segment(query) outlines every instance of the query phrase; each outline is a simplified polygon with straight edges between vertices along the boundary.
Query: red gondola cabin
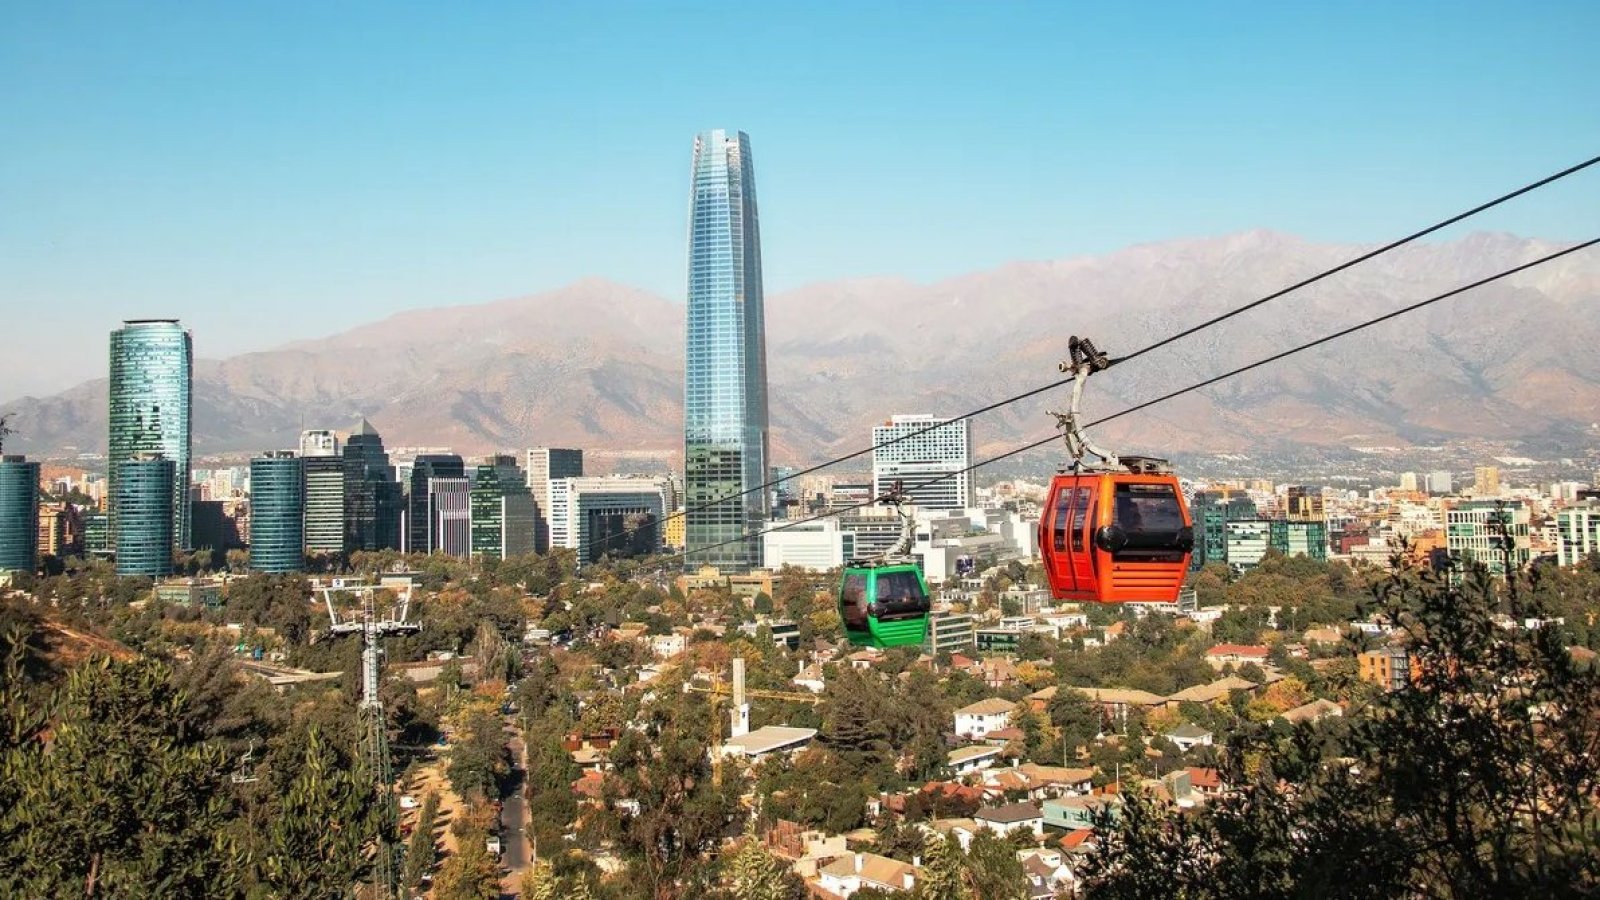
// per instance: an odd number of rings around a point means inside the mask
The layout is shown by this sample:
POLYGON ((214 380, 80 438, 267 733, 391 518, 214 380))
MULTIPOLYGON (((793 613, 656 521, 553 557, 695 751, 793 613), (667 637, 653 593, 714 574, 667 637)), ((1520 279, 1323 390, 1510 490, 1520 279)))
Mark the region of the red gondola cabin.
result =
POLYGON ((1058 599, 1102 603, 1139 602, 1175 603, 1185 578, 1194 544, 1192 520, 1177 479, 1164 460, 1127 456, 1120 461, 1127 470, 1096 470, 1056 474, 1040 522, 1039 545, 1053 596, 1058 599))

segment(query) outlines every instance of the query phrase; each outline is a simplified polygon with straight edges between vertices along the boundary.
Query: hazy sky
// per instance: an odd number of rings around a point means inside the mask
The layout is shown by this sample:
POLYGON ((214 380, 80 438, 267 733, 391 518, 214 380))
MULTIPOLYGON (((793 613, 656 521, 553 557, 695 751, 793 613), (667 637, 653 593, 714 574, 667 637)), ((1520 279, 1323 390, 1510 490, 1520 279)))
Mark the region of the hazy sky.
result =
MULTIPOLYGON (((1263 227, 1329 240, 1384 240, 1600 151, 1600 3, 990 3, 302 3, 0 3, 0 305, 12 325, 0 333, 0 400, 104 376, 105 335, 121 318, 178 315, 195 330, 197 354, 216 357, 338 331, 406 308, 475 302, 528 293, 597 274, 682 299, 688 166, 694 132, 709 127, 742 128, 753 138, 769 294, 815 280, 888 273, 927 281, 1012 260, 1094 254, 1135 242, 1263 227)), ((1482 219, 1475 227, 1569 240, 1600 233, 1600 173, 1589 173, 1482 219)))

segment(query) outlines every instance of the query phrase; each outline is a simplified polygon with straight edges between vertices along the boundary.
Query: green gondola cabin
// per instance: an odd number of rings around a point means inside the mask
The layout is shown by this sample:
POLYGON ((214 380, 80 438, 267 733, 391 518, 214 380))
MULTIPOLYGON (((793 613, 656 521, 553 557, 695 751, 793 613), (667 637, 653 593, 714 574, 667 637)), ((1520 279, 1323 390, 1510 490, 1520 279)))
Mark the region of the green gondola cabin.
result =
POLYGON ((886 648, 923 644, 926 640, 931 602, 927 586, 919 565, 906 559, 879 561, 850 561, 844 570, 839 596, 839 611, 848 641, 859 646, 886 648))

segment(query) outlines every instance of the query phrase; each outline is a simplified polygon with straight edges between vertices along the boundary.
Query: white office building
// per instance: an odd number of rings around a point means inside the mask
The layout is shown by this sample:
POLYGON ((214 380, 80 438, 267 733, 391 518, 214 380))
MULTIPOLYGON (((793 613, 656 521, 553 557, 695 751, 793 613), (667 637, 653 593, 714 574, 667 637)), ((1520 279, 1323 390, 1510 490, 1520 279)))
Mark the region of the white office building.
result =
POLYGON ((827 518, 789 527, 780 527, 785 523, 773 522, 769 527, 779 530, 772 530, 763 535, 763 565, 770 569, 778 569, 788 564, 810 571, 826 571, 842 565, 855 556, 855 534, 842 528, 836 519, 827 518))
POLYGON ((566 546, 554 541, 551 528, 553 516, 550 510, 552 502, 549 490, 550 483, 554 480, 584 476, 583 453, 581 449, 537 447, 527 450, 525 456, 526 483, 538 508, 536 525, 535 548, 537 552, 547 552, 550 546, 566 546))
POLYGON ((428 479, 428 501, 429 523, 427 552, 467 558, 471 551, 471 507, 470 500, 471 480, 464 477, 443 477, 428 479))
POLYGON ((1558 537, 1558 563, 1562 566, 1575 565, 1587 558, 1589 554, 1600 552, 1600 501, 1590 500, 1583 504, 1561 510, 1556 514, 1558 537))
POLYGON ((589 563, 609 553, 615 555, 637 555, 656 552, 661 547, 662 530, 667 509, 666 498, 672 490, 664 477, 570 477, 550 480, 548 491, 550 506, 549 518, 551 546, 577 550, 580 563, 589 563))
POLYGON ((964 471, 972 464, 973 448, 968 422, 919 414, 893 416, 890 421, 873 428, 873 493, 880 497, 898 480, 917 506, 926 509, 965 509, 977 506, 971 473, 964 471), (941 422, 948 423, 912 437, 906 437, 941 422), (900 442, 887 446, 882 445, 901 438, 900 442))

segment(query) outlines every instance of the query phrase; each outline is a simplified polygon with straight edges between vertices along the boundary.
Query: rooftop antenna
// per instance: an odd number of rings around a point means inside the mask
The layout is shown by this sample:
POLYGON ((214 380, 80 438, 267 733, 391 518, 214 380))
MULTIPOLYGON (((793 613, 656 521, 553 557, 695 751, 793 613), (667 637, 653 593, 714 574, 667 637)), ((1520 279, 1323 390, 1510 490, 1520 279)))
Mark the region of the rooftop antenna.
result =
POLYGON ((379 675, 382 638, 389 635, 417 633, 421 624, 406 622, 411 592, 409 583, 390 610, 380 612, 376 605, 376 586, 333 579, 331 585, 321 588, 330 620, 330 634, 360 634, 363 640, 362 667, 362 699, 358 711, 361 727, 362 752, 372 774, 379 807, 379 816, 373 884, 376 897, 389 900, 397 896, 399 870, 398 815, 383 709, 379 693, 379 675), (334 593, 356 594, 360 600, 360 610, 347 610, 342 618, 334 602, 334 593))

